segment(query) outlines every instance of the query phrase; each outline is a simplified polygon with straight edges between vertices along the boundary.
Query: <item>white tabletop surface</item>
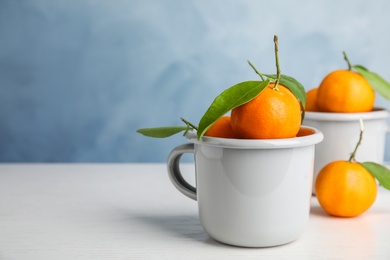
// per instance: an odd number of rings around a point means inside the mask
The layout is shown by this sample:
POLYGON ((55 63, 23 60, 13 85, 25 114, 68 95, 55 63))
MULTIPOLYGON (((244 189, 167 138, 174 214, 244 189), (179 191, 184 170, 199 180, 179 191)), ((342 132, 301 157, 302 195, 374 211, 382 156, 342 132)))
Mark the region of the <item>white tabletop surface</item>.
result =
MULTIPOLYGON (((205 234, 198 219, 196 202, 179 193, 170 182, 164 164, 0 164, 0 259, 155 259, 355 259, 390 259, 390 191, 380 189, 375 203, 369 211, 356 218, 337 218, 327 215, 319 206, 315 197, 312 198, 310 221, 304 233, 298 240, 286 245, 270 248, 242 248, 225 245, 215 241, 205 234)), ((181 168, 189 182, 194 182, 193 164, 186 164, 181 168)))

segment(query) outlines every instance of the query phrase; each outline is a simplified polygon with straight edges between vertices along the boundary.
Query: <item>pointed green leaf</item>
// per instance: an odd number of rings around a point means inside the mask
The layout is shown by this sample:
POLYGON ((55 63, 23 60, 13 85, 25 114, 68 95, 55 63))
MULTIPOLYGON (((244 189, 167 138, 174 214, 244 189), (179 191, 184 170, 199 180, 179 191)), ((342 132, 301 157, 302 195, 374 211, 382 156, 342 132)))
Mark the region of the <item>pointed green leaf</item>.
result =
POLYGON ((360 65, 354 65, 353 68, 360 74, 369 82, 373 89, 386 99, 390 100, 390 83, 383 79, 381 76, 374 72, 369 71, 368 69, 360 65))
POLYGON ((248 102, 254 98, 269 84, 270 80, 268 79, 264 81, 248 81, 242 82, 231 87, 227 89, 217 96, 212 103, 201 119, 199 123, 197 134, 199 139, 203 136, 208 129, 213 123, 232 109, 248 102))
POLYGON ((141 134, 149 137, 160 138, 165 138, 171 136, 180 132, 183 131, 187 130, 189 128, 186 126, 170 126, 168 127, 164 127, 148 128, 138 129, 137 132, 141 134))
POLYGON ((390 170, 388 169, 384 166, 380 164, 373 162, 365 162, 360 164, 364 165, 362 166, 365 168, 376 178, 383 187, 389 190, 390 190, 390 170))
MULTIPOLYGON (((305 107, 306 101, 306 93, 305 89, 302 84, 295 79, 289 76, 281 74, 280 83, 290 89, 293 94, 300 100, 303 106, 304 107, 305 107)), ((275 74, 262 74, 265 75, 265 76, 273 79, 277 79, 277 75, 275 74)))

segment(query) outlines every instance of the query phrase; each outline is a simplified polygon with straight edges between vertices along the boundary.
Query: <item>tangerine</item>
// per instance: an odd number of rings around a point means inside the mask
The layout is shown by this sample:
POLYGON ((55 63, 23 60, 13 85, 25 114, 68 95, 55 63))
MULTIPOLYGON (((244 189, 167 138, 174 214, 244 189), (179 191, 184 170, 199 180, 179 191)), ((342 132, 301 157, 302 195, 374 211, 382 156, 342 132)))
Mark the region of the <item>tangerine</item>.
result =
POLYGON ((315 187, 316 195, 321 207, 327 212, 332 215, 342 217, 353 217, 359 215, 369 209, 376 199, 377 191, 377 185, 375 179, 359 162, 341 161, 335 161, 328 164, 320 170, 315 183, 315 187))
POLYGON ((276 89, 274 83, 270 83, 257 97, 246 103, 233 109, 231 113, 231 124, 233 131, 238 138, 251 139, 268 139, 291 138, 296 136, 300 128, 301 122, 301 107, 299 101, 289 89, 279 83, 276 89))
POLYGON ((319 112, 319 111, 317 103, 317 98, 318 88, 314 88, 308 91, 307 90, 306 97, 307 95, 305 109, 306 111, 315 112, 319 112))
POLYGON ((207 136, 223 138, 235 138, 235 135, 232 129, 231 124, 231 120, 230 116, 224 116, 220 118, 213 124, 212 124, 210 128, 206 131, 205 135, 207 136))
POLYGON ((330 73, 324 78, 319 87, 317 95, 317 104, 319 109, 323 112, 336 112, 345 113, 364 112, 368 112, 372 110, 375 102, 375 92, 367 80, 361 75, 355 72, 348 70, 337 70, 330 73))

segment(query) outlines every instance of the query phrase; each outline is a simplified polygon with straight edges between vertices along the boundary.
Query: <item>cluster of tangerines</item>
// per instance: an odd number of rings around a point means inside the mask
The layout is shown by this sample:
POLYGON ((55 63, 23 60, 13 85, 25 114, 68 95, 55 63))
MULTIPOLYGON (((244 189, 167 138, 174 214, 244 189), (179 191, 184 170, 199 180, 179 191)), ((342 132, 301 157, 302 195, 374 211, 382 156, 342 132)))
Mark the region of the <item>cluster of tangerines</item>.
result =
MULTIPOLYGON (((373 175, 360 163, 355 161, 355 154, 363 133, 361 132, 360 139, 356 147, 349 160, 340 160, 331 162, 321 169, 317 177, 315 184, 316 195, 320 204, 323 209, 332 215, 344 217, 353 217, 359 215, 369 209, 376 200, 377 190, 377 184, 373 175)), ((349 66, 349 70, 336 70, 330 73, 323 79, 318 88, 311 89, 307 93, 306 111, 317 112, 352 113, 369 112, 373 110, 375 101, 375 91, 367 80, 360 74, 351 70, 351 66, 348 59, 344 53, 345 58, 349 66)))
MULTIPOLYGON (((205 135, 209 136, 227 138, 263 139, 290 138, 299 135, 301 120, 301 108, 297 99, 288 88, 282 85, 277 86, 270 84, 254 99, 232 110, 230 116, 221 117, 209 128, 205 135)), ((316 196, 322 208, 331 215, 343 217, 353 217, 359 215, 369 209, 376 200, 377 190, 377 184, 373 175, 352 157, 349 161, 344 160, 334 161, 325 166, 319 173, 315 183, 316 196)), ((348 113, 372 111, 375 101, 375 92, 367 80, 359 73, 349 70, 337 70, 330 73, 324 78, 319 86, 307 92, 306 111, 348 113)))
MULTIPOLYGON (((230 114, 222 116, 206 128, 205 136, 223 138, 248 139, 271 139, 292 138, 306 135, 302 131, 300 133, 303 111, 351 113, 372 111, 375 101, 375 92, 368 81, 360 74, 351 70, 351 66, 344 52, 345 58, 349 66, 349 70, 337 70, 330 73, 323 79, 319 87, 306 92, 306 109, 301 105, 302 101, 294 95, 292 89, 280 83, 280 74, 277 58, 278 79, 270 82, 256 97, 245 103, 231 109, 230 114)), ((361 138, 348 161, 343 160, 332 162, 324 167, 319 173, 315 185, 316 195, 320 204, 325 211, 334 216, 349 217, 356 216, 366 211, 375 202, 377 191, 377 183, 372 174, 360 163, 355 161, 355 154, 361 138)), ((171 132, 165 133, 166 128, 142 129, 139 132, 152 137, 165 137, 187 128, 178 127, 168 128, 171 132), (153 133, 148 133, 150 129, 153 133)), ((191 124, 192 128, 198 130, 195 126, 191 124)))
MULTIPOLYGON (((230 116, 224 116, 217 120, 208 130, 204 135, 209 136, 227 138, 258 139, 267 139, 290 138, 296 136, 299 132, 301 121, 301 107, 299 102, 290 90, 281 84, 277 85, 270 83, 256 98, 245 104, 233 109, 230 116)), ((344 54, 345 58, 349 66, 349 70, 336 70, 328 74, 322 81, 319 86, 308 91, 307 96, 305 110, 313 112, 326 112, 349 113, 369 112, 373 110, 375 99, 375 92, 368 81, 360 74, 351 70, 351 65, 345 53, 344 54)))

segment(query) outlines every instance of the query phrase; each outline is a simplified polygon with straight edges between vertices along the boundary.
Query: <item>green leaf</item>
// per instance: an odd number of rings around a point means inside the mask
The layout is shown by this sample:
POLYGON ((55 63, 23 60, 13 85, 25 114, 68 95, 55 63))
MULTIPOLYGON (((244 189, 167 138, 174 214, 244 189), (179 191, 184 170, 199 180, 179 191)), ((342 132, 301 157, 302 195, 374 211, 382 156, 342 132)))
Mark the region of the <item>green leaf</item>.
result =
MULTIPOLYGON (((282 74, 280 80, 280 84, 281 84, 285 86, 289 89, 290 89, 293 94, 300 100, 304 109, 306 102, 306 93, 305 89, 302 84, 292 77, 285 75, 282 74)), ((265 76, 273 79, 277 79, 277 75, 275 74, 262 74, 265 75, 265 76)))
POLYGON ((185 131, 189 128, 186 126, 170 126, 168 127, 164 127, 148 128, 138 129, 137 132, 141 134, 149 137, 160 138, 165 138, 173 135, 178 133, 182 131, 185 131))
POLYGON ((374 72, 369 71, 368 69, 363 66, 359 65, 353 65, 352 67, 360 74, 369 82, 373 89, 386 99, 390 100, 390 83, 383 79, 381 76, 374 72))
POLYGON ((271 79, 268 79, 264 81, 248 81, 242 82, 231 87, 227 89, 217 96, 212 103, 208 109, 200 120, 197 133, 199 139, 203 136, 208 129, 213 123, 232 109, 248 102, 257 96, 269 83, 271 79))
POLYGON ((390 190, 390 170, 383 166, 383 165, 373 162, 365 162, 360 164, 364 165, 362 166, 365 168, 376 178, 383 187, 389 190, 390 190))

